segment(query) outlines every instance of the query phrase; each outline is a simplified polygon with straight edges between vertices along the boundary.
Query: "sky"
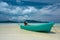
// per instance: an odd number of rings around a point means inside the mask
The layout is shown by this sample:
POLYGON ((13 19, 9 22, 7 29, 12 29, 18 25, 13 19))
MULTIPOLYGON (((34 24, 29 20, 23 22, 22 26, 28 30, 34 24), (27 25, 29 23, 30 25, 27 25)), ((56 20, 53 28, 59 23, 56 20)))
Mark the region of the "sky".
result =
POLYGON ((59 3, 60 1, 60 0, 37 0, 39 1, 35 0, 22 0, 24 1, 28 1, 39 2, 48 3, 52 3, 50 4, 55 3, 59 3))
MULTIPOLYGON (((43 21, 47 21, 60 22, 60 0, 37 0, 39 1, 35 0, 22 0, 24 1, 28 1, 40 3, 46 3, 50 5, 46 5, 42 6, 42 4, 40 4, 41 8, 39 8, 39 9, 33 6, 21 6, 21 0, 0 0, 0 21, 6 21, 10 20, 13 21, 18 21, 31 20, 43 21)), ((38 4, 37 6, 39 6, 38 4)))

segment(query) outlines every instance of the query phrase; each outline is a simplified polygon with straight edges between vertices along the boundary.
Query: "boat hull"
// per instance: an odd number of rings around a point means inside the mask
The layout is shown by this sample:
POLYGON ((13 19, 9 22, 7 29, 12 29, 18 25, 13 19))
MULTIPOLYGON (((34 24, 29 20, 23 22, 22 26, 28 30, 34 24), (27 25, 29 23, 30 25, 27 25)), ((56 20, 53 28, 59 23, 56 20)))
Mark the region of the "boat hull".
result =
POLYGON ((52 27, 53 27, 54 23, 44 23, 46 24, 38 25, 31 25, 23 26, 25 25, 20 25, 21 29, 24 29, 34 31, 39 31, 50 32, 52 27))

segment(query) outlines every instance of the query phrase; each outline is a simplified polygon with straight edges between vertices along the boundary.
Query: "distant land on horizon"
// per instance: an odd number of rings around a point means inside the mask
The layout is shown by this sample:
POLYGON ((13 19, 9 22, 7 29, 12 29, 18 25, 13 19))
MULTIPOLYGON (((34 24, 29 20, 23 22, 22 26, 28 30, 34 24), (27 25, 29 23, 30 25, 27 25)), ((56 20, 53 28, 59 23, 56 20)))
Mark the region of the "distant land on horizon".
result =
MULTIPOLYGON (((42 21, 30 20, 24 20, 27 21, 29 23, 48 23, 46 21, 42 21)), ((21 22, 15 21, 0 21, 0 23, 23 23, 25 21, 19 21, 21 22)))

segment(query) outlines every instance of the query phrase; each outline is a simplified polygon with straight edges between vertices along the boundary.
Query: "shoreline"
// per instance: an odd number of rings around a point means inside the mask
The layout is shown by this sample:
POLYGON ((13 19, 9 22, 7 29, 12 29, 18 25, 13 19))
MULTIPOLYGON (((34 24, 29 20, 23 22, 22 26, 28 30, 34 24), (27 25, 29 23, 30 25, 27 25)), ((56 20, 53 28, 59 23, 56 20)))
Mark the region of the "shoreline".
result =
MULTIPOLYGON (((16 23, 11 23, 13 24, 10 23, 8 24, 4 24, 0 25, 0 40, 60 40, 60 31, 58 32, 55 31, 54 28, 52 28, 51 33, 47 33, 39 32, 34 32, 26 30, 20 29, 20 27, 18 26, 21 26, 16 23)), ((59 30, 60 30, 60 25, 58 24, 59 25, 55 25, 56 29, 59 30), (57 26, 58 27, 56 27, 56 26, 57 26)))

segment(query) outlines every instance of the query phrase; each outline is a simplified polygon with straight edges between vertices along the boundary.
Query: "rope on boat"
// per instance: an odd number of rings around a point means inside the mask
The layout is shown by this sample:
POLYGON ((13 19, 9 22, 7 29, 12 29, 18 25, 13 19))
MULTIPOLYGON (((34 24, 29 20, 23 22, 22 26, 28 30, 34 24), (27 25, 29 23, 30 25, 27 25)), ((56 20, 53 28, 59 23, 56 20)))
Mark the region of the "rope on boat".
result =
POLYGON ((55 32, 59 32, 58 31, 54 25, 53 29, 54 27, 55 32))

